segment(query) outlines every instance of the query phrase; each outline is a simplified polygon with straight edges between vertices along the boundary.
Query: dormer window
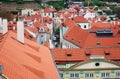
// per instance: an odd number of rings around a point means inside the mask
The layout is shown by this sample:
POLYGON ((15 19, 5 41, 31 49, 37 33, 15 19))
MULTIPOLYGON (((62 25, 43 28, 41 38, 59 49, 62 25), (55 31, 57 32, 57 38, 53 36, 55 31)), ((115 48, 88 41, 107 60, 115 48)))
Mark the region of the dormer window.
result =
POLYGON ((120 42, 119 40, 117 44, 119 44, 120 46, 120 42))
POLYGON ((86 28, 86 25, 84 25, 84 28, 86 28))
POLYGON ((44 28, 42 27, 41 26, 39 31, 41 32, 44 32, 44 28))
POLYGON ((96 46, 97 44, 99 47, 100 43, 101 42, 96 42, 96 46))
POLYGON ((71 54, 66 54, 67 57, 71 57, 73 55, 71 54))
POLYGON ((104 55, 110 55, 110 52, 108 51, 104 53, 106 54, 104 55))

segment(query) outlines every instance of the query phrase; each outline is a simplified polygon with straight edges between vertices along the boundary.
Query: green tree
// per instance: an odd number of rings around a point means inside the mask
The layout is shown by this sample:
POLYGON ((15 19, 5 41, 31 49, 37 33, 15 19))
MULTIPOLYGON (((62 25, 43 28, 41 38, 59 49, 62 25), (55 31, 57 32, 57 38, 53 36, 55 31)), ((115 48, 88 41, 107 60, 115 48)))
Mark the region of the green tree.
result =
POLYGON ((2 11, 4 10, 0 11, 0 17, 10 20, 12 20, 12 14, 10 12, 6 11, 2 11))
POLYGON ((42 1, 43 0, 35 0, 35 2, 39 3, 40 5, 42 1))
POLYGON ((120 19, 120 7, 116 7, 115 12, 120 19))
POLYGON ((59 35, 60 33, 60 27, 56 28, 56 29, 55 33, 59 35))

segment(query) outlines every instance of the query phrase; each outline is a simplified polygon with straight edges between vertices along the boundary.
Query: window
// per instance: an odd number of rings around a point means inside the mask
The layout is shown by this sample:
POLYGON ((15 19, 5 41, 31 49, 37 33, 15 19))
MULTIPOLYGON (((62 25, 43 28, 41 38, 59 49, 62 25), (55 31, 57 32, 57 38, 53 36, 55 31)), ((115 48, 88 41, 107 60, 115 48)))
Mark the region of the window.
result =
POLYGON ((70 73, 70 78, 79 78, 79 73, 70 73))
POLYGON ((62 79, 64 77, 63 73, 61 73, 59 74, 62 79))
POLYGON ((103 72, 102 74, 101 72, 101 77, 104 78, 110 78, 110 73, 108 72, 103 72))
POLYGON ((43 35, 40 36, 43 37, 43 35))
POLYGON ((94 74, 92 73, 85 73, 85 78, 93 78, 94 76, 94 74))
POLYGON ((119 78, 120 78, 120 72, 116 72, 116 77, 119 78))
POLYGON ((86 28, 86 25, 84 25, 84 28, 86 28))
POLYGON ((99 66, 101 64, 99 63, 95 63, 95 66, 99 66))

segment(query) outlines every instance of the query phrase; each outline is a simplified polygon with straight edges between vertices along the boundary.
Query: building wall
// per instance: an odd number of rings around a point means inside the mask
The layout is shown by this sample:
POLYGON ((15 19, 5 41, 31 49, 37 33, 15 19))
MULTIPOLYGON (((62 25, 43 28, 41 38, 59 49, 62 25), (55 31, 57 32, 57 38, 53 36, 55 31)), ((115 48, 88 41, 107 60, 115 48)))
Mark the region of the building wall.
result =
POLYGON ((87 12, 84 16, 84 18, 95 18, 95 13, 87 12))
POLYGON ((120 70, 114 70, 110 69, 112 70, 93 70, 89 71, 91 70, 86 71, 88 70, 84 71, 61 71, 58 73, 63 74, 63 78, 60 79, 102 79, 109 78, 107 79, 111 78, 118 78, 119 79, 120 77, 120 76, 117 77, 117 73, 119 73, 120 75, 120 70), (80 77, 75 77, 71 78, 70 75, 71 74, 78 74, 79 76, 80 77), (93 77, 89 78, 91 77, 86 78, 88 77, 85 77, 85 74, 93 74, 93 77), (102 77, 102 73, 103 75, 105 72, 105 76, 108 72, 110 74, 109 77, 102 77))
POLYGON ((52 18, 53 17, 53 13, 52 12, 50 13, 45 13, 44 11, 43 16, 44 17, 50 16, 48 17, 52 18))
POLYGON ((76 45, 71 43, 71 42, 68 41, 63 38, 62 48, 81 48, 77 46, 76 45))
POLYGON ((67 32, 68 28, 64 27, 61 27, 60 30, 60 39, 61 47, 64 48, 81 48, 77 46, 76 45, 71 43, 71 42, 68 41, 63 38, 64 34, 67 32))
POLYGON ((90 29, 91 28, 89 23, 76 23, 83 29, 90 29))

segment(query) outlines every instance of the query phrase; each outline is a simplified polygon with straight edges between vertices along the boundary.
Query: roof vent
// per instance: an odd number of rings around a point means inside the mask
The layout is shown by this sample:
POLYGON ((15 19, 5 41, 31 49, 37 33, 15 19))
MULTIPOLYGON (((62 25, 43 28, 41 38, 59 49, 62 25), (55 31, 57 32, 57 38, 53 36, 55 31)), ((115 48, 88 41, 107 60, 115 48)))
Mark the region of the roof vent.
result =
POLYGON ((110 55, 110 53, 111 52, 107 51, 106 50, 105 55, 110 55))
POLYGON ((96 46, 97 44, 99 47, 100 43, 101 42, 96 42, 96 46))
POLYGON ((119 44, 120 46, 120 42, 119 40, 117 44, 119 44))
POLYGON ((85 52, 86 57, 87 56, 90 56, 91 55, 90 52, 85 52))
POLYGON ((78 43, 80 43, 80 40, 78 40, 78 43))
POLYGON ((71 39, 74 40, 74 38, 71 39))
POLYGON ((71 57, 73 55, 69 53, 70 54, 66 54, 67 57, 71 57))

